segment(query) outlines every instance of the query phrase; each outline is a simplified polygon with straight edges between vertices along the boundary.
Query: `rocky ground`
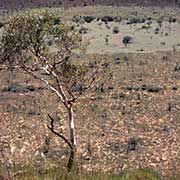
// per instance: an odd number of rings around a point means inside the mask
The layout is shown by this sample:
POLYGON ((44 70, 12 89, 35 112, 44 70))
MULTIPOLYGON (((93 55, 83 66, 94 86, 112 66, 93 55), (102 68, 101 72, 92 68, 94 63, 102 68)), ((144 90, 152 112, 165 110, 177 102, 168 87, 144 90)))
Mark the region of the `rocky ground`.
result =
MULTIPOLYGON (((180 167, 180 120, 179 112, 180 108, 180 71, 179 62, 180 54, 177 52, 163 52, 161 53, 139 54, 129 54, 99 55, 86 55, 89 61, 95 58, 107 59, 111 61, 111 67, 113 71, 114 79, 106 87, 103 92, 94 89, 80 99, 74 108, 75 113, 76 129, 78 144, 78 162, 80 168, 88 170, 98 170, 118 172, 131 169, 147 167, 152 168, 166 175, 173 175, 177 173, 180 167)), ((1 164, 4 165, 8 163, 10 167, 20 164, 25 164, 29 163, 39 167, 44 166, 64 164, 67 160, 68 150, 67 146, 59 139, 49 132, 46 126, 49 121, 47 117, 48 112, 57 120, 57 130, 62 130, 64 134, 68 136, 68 131, 66 118, 66 114, 62 106, 58 105, 56 97, 50 93, 40 84, 25 76, 20 71, 15 73, 17 79, 6 81, 12 75, 6 72, 1 72, 0 121, 0 139, 1 147, 4 157, 1 156, 1 164)))

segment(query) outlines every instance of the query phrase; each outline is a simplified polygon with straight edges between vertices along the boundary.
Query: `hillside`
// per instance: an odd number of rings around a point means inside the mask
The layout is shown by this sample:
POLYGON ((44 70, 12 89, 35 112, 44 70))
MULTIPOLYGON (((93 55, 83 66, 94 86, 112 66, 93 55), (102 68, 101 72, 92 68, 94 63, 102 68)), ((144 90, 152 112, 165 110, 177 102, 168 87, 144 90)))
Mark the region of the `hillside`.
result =
MULTIPOLYGON (((1 40, 0 89, 0 180, 5 180, 4 176, 20 180, 65 179, 56 177, 55 173, 65 169, 70 151, 66 143, 51 132, 48 128, 51 124, 48 114, 54 119, 54 127, 56 131, 69 139, 69 125, 67 111, 53 92, 47 86, 18 68, 7 69, 2 62, 2 52, 6 52, 5 47, 10 43, 7 56, 14 60, 11 55, 22 45, 22 58, 17 67, 21 64, 34 62, 31 69, 36 73, 36 63, 35 52, 37 52, 40 62, 53 63, 58 65, 57 69, 64 69, 64 65, 54 61, 54 57, 61 58, 59 54, 65 46, 57 47, 56 38, 65 39, 62 34, 63 22, 70 23, 70 27, 80 33, 85 44, 82 48, 84 54, 74 50, 70 57, 74 65, 65 75, 68 80, 70 71, 76 72, 74 68, 84 72, 90 68, 96 73, 97 62, 102 62, 102 69, 112 73, 112 78, 106 79, 106 83, 92 84, 92 88, 86 91, 86 95, 82 93, 84 84, 76 84, 75 88, 71 88, 73 93, 79 97, 73 107, 77 142, 76 160, 78 165, 78 175, 99 173, 104 175, 113 175, 124 176, 121 180, 125 180, 125 173, 137 169, 145 169, 149 172, 157 172, 158 177, 162 176, 161 180, 180 180, 180 67, 180 41, 178 37, 180 32, 180 12, 178 6, 179 1, 171 0, 148 0, 144 1, 132 0, 81 0, 0 0, 0 21, 2 25, 0 32, 1 39, 8 25, 12 25, 10 18, 16 13, 18 8, 59 6, 64 7, 78 6, 71 8, 47 8, 49 13, 53 12, 56 16, 47 23, 52 25, 53 31, 45 26, 48 35, 42 34, 43 43, 42 48, 45 55, 45 60, 39 55, 40 49, 33 51, 40 42, 38 37, 33 46, 26 50, 26 43, 34 42, 34 38, 30 38, 31 29, 37 28, 36 33, 32 32, 37 38, 41 28, 40 23, 42 19, 41 14, 35 23, 22 23, 15 36, 14 30, 18 25, 8 28, 13 32, 7 36, 7 40, 4 46, 1 40), (12 42, 10 36, 14 36, 15 47, 11 46, 12 42), (58 36, 52 37, 55 31, 59 32, 58 36), (28 31, 25 36, 23 32, 24 28, 28 31), (82 62, 89 66, 80 66, 82 62), (23 36, 21 43, 17 40, 23 36), (33 53, 25 55, 27 51, 33 53), (116 7, 111 5, 118 5, 123 5, 116 7), (140 4, 145 6, 135 6, 140 4)), ((39 75, 52 84, 55 80, 48 76, 49 72, 44 73, 40 71, 39 75)), ((41 13, 44 14, 44 9, 32 9, 32 14, 41 13)), ((68 177, 75 174, 66 172, 65 180, 76 180, 68 177)), ((159 178, 141 178, 135 177, 140 180, 159 180, 159 178)), ((52 67, 48 65, 40 65, 38 69, 46 69, 47 66, 52 67)), ((110 180, 111 178, 104 176, 97 180, 110 180)), ((16 23, 19 24, 18 18, 23 16, 15 16, 16 23)), ((97 179, 89 177, 88 179, 83 178, 78 180, 88 180, 97 179)), ((99 77, 103 77, 104 73, 98 73, 99 77)), ((66 58, 66 52, 61 56, 66 58)), ((64 82, 65 88, 68 83, 64 82)), ((68 104, 74 101, 70 100, 68 104)), ((132 178, 127 180, 136 180, 132 178)), ((61 76, 61 72, 57 74, 61 76)))
POLYGON ((1 0, 0 5, 0 6, 2 9, 7 8, 19 8, 38 7, 58 7, 62 6, 66 7, 75 6, 97 5, 111 5, 115 6, 130 5, 149 6, 160 5, 162 6, 167 5, 172 6, 177 5, 177 7, 180 3, 180 1, 178 0, 55 0, 51 1, 47 0, 1 0))

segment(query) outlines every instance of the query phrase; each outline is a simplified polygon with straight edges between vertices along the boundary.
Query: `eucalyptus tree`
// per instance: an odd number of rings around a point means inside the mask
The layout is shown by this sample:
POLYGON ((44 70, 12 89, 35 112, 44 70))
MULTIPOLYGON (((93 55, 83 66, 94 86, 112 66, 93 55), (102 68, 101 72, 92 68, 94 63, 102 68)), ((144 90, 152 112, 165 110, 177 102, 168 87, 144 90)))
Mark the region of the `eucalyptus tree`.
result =
POLYGON ((77 143, 76 139, 73 106, 77 101, 78 97, 91 87, 98 82, 100 77, 104 77, 107 71, 108 63, 102 63, 98 61, 94 61, 93 63, 87 63, 85 60, 80 62, 73 62, 72 54, 81 52, 85 46, 79 33, 72 27, 60 21, 57 22, 55 15, 46 11, 30 11, 26 12, 20 13, 8 20, 8 24, 4 27, 3 34, 1 38, 1 63, 6 67, 10 67, 19 68, 36 79, 42 82, 52 91, 56 94, 59 100, 58 102, 63 104, 68 114, 69 132, 69 138, 65 137, 62 133, 56 130, 54 124, 54 120, 49 113, 50 123, 48 127, 54 134, 64 140, 70 148, 70 154, 67 167, 71 170, 74 165, 77 147, 77 143), (78 87, 80 87, 78 91, 73 90, 78 87))

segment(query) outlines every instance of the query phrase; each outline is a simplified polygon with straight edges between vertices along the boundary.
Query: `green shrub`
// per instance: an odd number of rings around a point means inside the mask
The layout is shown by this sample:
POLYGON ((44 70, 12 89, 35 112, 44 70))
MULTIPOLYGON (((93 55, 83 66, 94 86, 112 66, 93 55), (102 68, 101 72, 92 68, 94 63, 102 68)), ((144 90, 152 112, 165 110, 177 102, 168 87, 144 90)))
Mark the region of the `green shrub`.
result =
POLYGON ((83 18, 85 22, 90 23, 96 18, 92 16, 84 16, 83 18))
POLYGON ((159 18, 157 21, 157 22, 159 25, 159 27, 161 27, 163 22, 163 18, 159 18))

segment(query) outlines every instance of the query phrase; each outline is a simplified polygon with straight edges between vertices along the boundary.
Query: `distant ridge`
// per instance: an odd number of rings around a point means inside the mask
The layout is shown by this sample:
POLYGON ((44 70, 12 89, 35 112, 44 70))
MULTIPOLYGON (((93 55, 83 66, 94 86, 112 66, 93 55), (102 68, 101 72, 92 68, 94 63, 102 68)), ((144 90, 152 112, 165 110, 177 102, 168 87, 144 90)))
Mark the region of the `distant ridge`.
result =
POLYGON ((20 9, 24 8, 41 7, 66 7, 79 6, 98 5, 103 5, 122 6, 128 5, 147 6, 180 6, 180 0, 0 0, 0 8, 3 9, 14 9, 12 8, 20 9))

